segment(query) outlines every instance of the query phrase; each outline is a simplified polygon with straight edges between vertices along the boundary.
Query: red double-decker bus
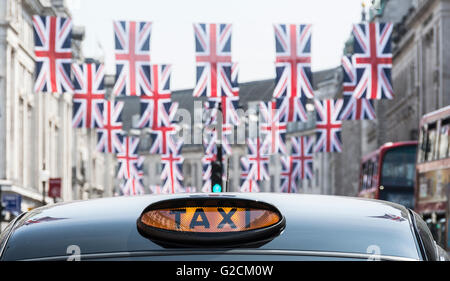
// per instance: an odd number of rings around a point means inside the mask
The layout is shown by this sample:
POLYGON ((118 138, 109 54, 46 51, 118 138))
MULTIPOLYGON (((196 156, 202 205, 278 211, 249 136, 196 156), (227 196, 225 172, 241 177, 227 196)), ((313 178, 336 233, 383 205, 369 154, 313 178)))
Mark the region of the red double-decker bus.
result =
POLYGON ((389 201, 401 204, 412 209, 414 208, 414 192, 415 172, 417 141, 404 141, 402 142, 390 142, 383 145, 375 151, 363 157, 360 170, 360 180, 358 196, 389 201))
POLYGON ((450 252, 450 237, 449 224, 450 208, 449 204, 450 190, 450 105, 439 110, 427 114, 422 117, 420 124, 420 131, 416 169, 416 179, 415 196, 416 202, 415 207, 415 211, 421 215, 427 223, 436 241, 443 248, 450 252))

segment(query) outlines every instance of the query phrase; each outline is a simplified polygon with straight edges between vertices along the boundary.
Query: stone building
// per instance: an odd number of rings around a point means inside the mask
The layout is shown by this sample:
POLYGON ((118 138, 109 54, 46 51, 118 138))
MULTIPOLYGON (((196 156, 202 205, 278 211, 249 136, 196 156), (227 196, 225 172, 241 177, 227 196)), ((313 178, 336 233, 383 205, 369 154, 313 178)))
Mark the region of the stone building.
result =
POLYGON ((379 115, 377 145, 390 141, 417 139, 418 135, 418 126, 421 116, 450 104, 450 94, 449 90, 450 84, 450 41, 448 35, 450 31, 450 2, 443 0, 421 0, 407 1, 391 0, 386 2, 385 9, 372 19, 376 21, 392 21, 396 23, 393 39, 393 63, 392 78, 394 85, 395 99, 378 104, 377 110, 379 115), (402 15, 391 15, 388 11, 394 9, 401 3, 407 7, 409 1, 409 9, 402 15))
MULTIPOLYGON (((394 30, 392 36, 393 64, 392 73, 392 79, 395 96, 393 100, 382 100, 374 102, 377 119, 372 121, 344 121, 343 128, 343 153, 336 156, 336 162, 333 166, 333 175, 337 189, 335 194, 350 195, 354 196, 358 193, 359 175, 359 167, 362 156, 376 149, 387 142, 417 140, 420 118, 425 114, 450 104, 450 95, 448 88, 450 81, 450 41, 446 35, 450 32, 450 2, 443 0, 383 0, 380 10, 370 10, 367 21, 394 22, 394 30)), ((344 53, 351 53, 351 38, 344 49, 344 53)))
MULTIPOLYGON (((0 4, 0 185, 2 195, 11 194, 20 194, 22 199, 21 207, 22 211, 54 201, 45 195, 49 190, 48 178, 62 178, 62 198, 58 199, 64 201, 93 197, 99 193, 91 187, 103 190, 104 182, 104 160, 102 155, 95 155, 94 133, 81 130, 72 130, 72 93, 55 94, 33 93, 35 64, 34 57, 34 44, 32 18, 34 14, 70 17, 70 12, 65 5, 63 0, 2 0, 0 4)), ((73 26, 72 37, 73 61, 79 63, 84 60, 81 48, 81 43, 84 37, 84 28, 73 26)))

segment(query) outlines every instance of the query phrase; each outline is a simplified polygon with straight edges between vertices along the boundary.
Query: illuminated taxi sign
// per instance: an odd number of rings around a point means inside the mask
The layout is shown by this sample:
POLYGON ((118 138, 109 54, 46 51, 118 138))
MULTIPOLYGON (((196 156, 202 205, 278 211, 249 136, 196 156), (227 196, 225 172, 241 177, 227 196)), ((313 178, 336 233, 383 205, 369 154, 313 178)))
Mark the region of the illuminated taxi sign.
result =
POLYGON ((226 242, 241 240, 256 240, 279 233, 284 226, 285 222, 283 217, 279 211, 271 205, 265 203, 242 199, 217 198, 213 199, 206 197, 187 200, 168 200, 151 205, 143 211, 137 222, 138 228, 141 233, 148 238, 167 241, 172 240, 182 242, 194 241, 198 243, 211 242, 215 243, 226 242))
POLYGON ((190 207, 186 208, 178 208, 158 210, 152 210, 143 214, 141 221, 146 225, 162 229, 186 232, 228 232, 245 231, 267 227, 275 224, 281 220, 280 216, 274 212, 269 210, 252 209, 248 208, 224 207, 190 207))

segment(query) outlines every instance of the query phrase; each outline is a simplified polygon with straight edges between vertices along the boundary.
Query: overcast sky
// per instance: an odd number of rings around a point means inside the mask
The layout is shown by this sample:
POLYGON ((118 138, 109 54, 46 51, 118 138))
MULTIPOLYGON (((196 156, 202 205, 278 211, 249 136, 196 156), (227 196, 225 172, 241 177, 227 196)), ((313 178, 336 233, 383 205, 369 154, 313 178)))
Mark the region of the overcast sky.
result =
POLYGON ((244 82, 274 78, 275 43, 273 28, 273 23, 313 23, 312 36, 312 71, 339 66, 344 44, 351 31, 351 25, 361 20, 361 0, 208 0, 68 0, 72 12, 74 24, 85 26, 86 32, 83 49, 86 57, 104 57, 107 73, 115 73, 112 20, 152 21, 153 25, 151 40, 151 58, 153 63, 168 63, 173 65, 172 82, 172 90, 193 88, 195 83, 195 63, 193 22, 233 23, 232 42, 232 59, 240 64, 239 82, 244 82))

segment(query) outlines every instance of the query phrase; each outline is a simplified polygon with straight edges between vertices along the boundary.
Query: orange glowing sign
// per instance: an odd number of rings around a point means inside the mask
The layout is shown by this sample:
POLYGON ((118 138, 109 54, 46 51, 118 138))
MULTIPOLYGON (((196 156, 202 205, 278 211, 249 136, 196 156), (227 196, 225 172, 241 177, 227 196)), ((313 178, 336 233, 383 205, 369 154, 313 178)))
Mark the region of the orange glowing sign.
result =
POLYGON ((212 233, 239 232, 259 229, 271 226, 277 224, 281 219, 281 215, 274 211, 262 209, 251 208, 210 206, 206 207, 194 207, 184 207, 170 208, 151 210, 143 213, 140 219, 141 223, 147 226, 159 229, 181 232, 212 233))

